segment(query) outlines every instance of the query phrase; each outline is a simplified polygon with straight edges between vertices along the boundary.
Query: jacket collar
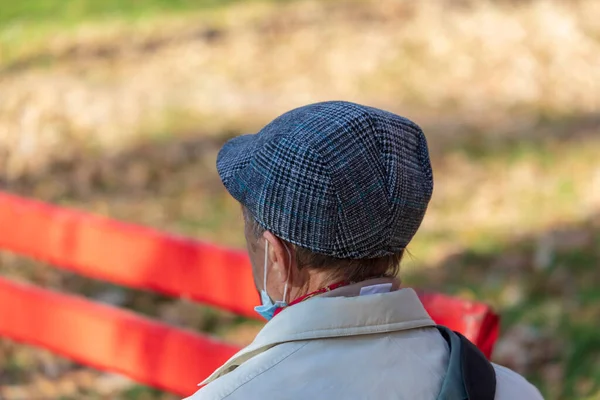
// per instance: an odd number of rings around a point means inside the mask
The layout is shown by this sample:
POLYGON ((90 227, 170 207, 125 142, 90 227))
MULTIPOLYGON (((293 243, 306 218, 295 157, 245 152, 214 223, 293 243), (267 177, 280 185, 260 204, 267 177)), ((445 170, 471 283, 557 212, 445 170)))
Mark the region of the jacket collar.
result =
POLYGON ((207 384, 230 371, 256 355, 278 344, 294 341, 362 335, 406 330, 436 325, 426 311, 413 289, 407 288, 388 293, 354 297, 325 297, 319 296, 285 309, 265 325, 251 344, 236 354, 199 385, 207 384))

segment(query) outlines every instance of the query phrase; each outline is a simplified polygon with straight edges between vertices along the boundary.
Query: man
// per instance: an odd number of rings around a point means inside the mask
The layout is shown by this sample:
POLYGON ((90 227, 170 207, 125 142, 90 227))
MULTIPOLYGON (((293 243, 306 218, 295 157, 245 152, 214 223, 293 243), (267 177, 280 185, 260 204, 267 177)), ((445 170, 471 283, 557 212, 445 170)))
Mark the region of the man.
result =
POLYGON ((474 399, 522 400, 541 399, 539 392, 521 376, 503 367, 491 364, 464 338, 436 326, 411 288, 401 288, 396 276, 402 256, 424 217, 433 189, 433 179, 426 140, 420 128, 409 120, 385 111, 348 102, 324 102, 295 109, 277 118, 255 135, 245 135, 230 140, 219 153, 217 167, 223 183, 232 196, 241 203, 245 220, 245 234, 256 286, 263 302, 255 310, 269 321, 249 346, 238 353, 204 382, 205 386, 189 399, 195 400, 238 399, 474 399))

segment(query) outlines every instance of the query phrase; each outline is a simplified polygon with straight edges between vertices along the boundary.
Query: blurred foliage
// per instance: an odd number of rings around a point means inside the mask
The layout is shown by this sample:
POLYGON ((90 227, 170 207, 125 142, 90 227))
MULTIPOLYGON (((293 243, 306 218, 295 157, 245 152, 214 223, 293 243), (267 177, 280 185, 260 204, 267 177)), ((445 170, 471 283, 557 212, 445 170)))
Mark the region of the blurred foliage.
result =
POLYGON ((597 333, 597 322, 600 318, 600 291, 596 285, 600 276, 600 215, 595 215, 586 222, 554 228, 537 236, 524 235, 486 248, 473 248, 448 256, 441 264, 407 273, 406 283, 486 301, 501 312, 503 332, 494 354, 495 361, 504 365, 509 365, 523 373, 542 390, 545 398, 592 398, 600 394, 600 338, 597 333))
MULTIPOLYGON (((244 247, 239 206, 222 188, 214 164, 219 147, 231 136, 254 131, 285 110, 313 101, 340 98, 376 105, 412 118, 423 127, 429 139, 436 181, 434 197, 401 271, 406 283, 489 302, 502 314, 503 332, 494 358, 520 372, 539 386, 547 399, 600 399, 600 348, 597 332, 600 292, 600 222, 600 113, 600 31, 597 19, 600 3, 592 0, 566 1, 356 1, 115 1, 74 0, 68 2, 34 0, 18 2, 0 1, 0 189, 238 248, 244 247)), ((261 324, 189 302, 100 282, 60 271, 36 261, 0 252, 0 274, 124 307, 179 326, 205 331, 242 345, 251 341, 261 324)), ((88 369, 44 351, 0 340, 0 397, 8 399, 176 399, 172 395, 141 386, 117 376, 88 369)))
POLYGON ((225 6, 238 0, 106 0, 102 1, 90 0, 72 0, 68 1, 52 0, 25 0, 17 2, 4 0, 0 2, 0 25, 14 23, 43 23, 50 22, 54 24, 78 24, 87 20, 119 17, 124 18, 134 18, 166 12, 182 12, 200 10, 207 8, 225 6))

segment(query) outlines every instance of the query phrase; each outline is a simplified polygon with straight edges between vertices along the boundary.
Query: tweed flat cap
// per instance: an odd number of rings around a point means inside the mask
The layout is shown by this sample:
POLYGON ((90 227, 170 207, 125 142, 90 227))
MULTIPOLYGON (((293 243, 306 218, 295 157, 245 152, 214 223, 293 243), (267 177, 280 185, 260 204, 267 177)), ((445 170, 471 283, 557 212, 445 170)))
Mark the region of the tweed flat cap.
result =
POLYGON ((256 134, 242 135, 227 142, 220 151, 217 160, 217 168, 223 183, 231 195, 246 207, 260 225, 280 238, 318 253, 340 258, 375 258, 398 252, 406 247, 420 226, 432 194, 433 178, 425 136, 419 126, 407 119, 386 111, 349 102, 332 101, 313 104, 292 110, 275 119, 256 134))

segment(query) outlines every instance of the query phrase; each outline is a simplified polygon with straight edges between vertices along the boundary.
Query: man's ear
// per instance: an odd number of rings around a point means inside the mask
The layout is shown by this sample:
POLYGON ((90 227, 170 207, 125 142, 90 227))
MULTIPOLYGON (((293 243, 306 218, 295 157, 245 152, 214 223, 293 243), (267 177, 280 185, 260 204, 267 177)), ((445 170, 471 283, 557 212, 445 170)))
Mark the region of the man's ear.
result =
POLYGON ((280 280, 283 285, 288 281, 289 276, 288 275, 292 273, 292 268, 293 258, 291 255, 292 250, 287 248, 283 241, 268 231, 263 232, 263 238, 269 242, 269 248, 268 257, 273 269, 275 278, 280 280))

